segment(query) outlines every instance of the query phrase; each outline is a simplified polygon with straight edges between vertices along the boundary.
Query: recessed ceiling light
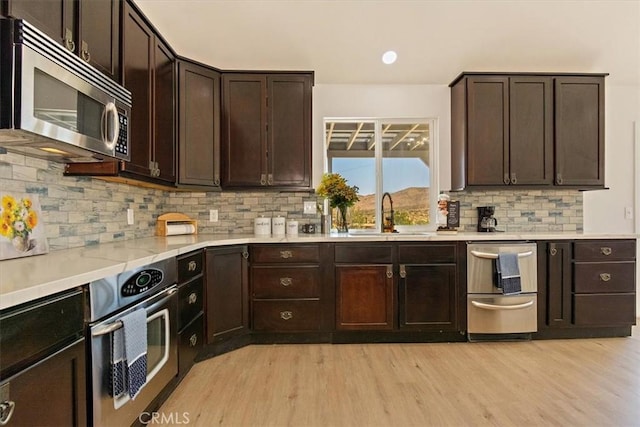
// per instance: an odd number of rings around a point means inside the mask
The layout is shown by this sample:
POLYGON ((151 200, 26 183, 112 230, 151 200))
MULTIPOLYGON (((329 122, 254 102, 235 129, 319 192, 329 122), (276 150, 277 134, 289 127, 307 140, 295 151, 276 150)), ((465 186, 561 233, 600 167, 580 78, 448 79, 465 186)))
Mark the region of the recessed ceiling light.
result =
POLYGON ((397 57, 397 53, 395 51, 391 50, 386 52, 382 55, 382 59, 383 63, 388 64, 386 65, 392 64, 396 61, 397 57))

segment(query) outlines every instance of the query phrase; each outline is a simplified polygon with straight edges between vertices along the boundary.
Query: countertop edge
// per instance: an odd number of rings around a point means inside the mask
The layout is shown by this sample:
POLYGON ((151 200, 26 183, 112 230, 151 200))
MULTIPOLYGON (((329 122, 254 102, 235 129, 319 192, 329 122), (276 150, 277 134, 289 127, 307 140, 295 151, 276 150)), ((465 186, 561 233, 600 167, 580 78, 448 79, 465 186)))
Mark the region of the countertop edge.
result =
POLYGON ((332 243, 383 242, 405 241, 411 242, 446 241, 507 241, 524 240, 529 241, 603 239, 639 239, 639 234, 574 233, 467 233, 461 232, 456 234, 378 234, 370 235, 362 234, 354 235, 338 234, 322 235, 318 234, 291 236, 272 236, 209 234, 143 238, 50 252, 43 255, 0 261, 0 310, 9 308, 86 284, 90 282, 131 270, 150 263, 171 257, 178 256, 200 249, 211 247, 249 244, 306 243, 332 243))

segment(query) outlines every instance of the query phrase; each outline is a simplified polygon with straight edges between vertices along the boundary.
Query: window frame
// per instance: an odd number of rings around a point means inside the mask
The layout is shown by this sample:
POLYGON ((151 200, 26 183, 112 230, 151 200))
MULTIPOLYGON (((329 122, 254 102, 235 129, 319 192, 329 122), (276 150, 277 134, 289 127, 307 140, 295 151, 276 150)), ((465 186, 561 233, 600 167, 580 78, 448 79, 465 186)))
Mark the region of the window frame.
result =
MULTIPOLYGON (((375 219, 378 230, 350 229, 350 233, 373 233, 380 232, 380 225, 382 221, 381 203, 383 192, 383 177, 382 164, 384 159, 382 149, 382 124, 413 124, 418 123, 427 125, 429 130, 429 214, 430 222, 426 225, 395 226, 399 233, 435 232, 437 227, 436 220, 437 201, 440 190, 439 179, 439 133, 438 118, 400 118, 378 117, 323 117, 323 140, 324 172, 329 172, 331 164, 326 143, 326 133, 327 123, 347 123, 356 122, 374 123, 375 139, 374 157, 376 181, 375 186, 375 219)), ((329 212, 326 200, 324 212, 329 212)))

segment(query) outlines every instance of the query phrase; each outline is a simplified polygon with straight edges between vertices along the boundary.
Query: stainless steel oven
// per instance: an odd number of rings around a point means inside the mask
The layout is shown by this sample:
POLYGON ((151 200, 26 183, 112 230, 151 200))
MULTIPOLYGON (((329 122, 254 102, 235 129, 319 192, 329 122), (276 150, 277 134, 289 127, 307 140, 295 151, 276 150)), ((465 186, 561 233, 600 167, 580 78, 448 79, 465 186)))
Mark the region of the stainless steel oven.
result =
POLYGON ((0 145, 12 151, 56 161, 98 161, 115 158, 125 160, 130 160, 129 133, 132 95, 128 90, 105 76, 96 69, 68 51, 24 20, 0 19, 0 52, 2 57, 0 91, 2 98, 0 106, 0 145))
POLYGON ((116 276, 90 283, 91 316, 96 319, 90 325, 91 382, 92 404, 92 424, 96 426, 117 425, 130 425, 136 422, 145 410, 177 374, 178 367, 177 348, 177 278, 175 258, 144 266, 116 276), (114 332, 123 327, 121 319, 135 310, 146 310, 147 354, 147 370, 146 383, 133 399, 125 392, 114 395, 112 379, 112 355, 114 332))
POLYGON ((535 243, 468 243, 467 248, 467 329, 469 340, 511 338, 530 338, 531 333, 537 331, 537 252, 535 243), (516 255, 520 275, 521 293, 505 295, 496 282, 496 261, 500 253, 511 253, 516 255))

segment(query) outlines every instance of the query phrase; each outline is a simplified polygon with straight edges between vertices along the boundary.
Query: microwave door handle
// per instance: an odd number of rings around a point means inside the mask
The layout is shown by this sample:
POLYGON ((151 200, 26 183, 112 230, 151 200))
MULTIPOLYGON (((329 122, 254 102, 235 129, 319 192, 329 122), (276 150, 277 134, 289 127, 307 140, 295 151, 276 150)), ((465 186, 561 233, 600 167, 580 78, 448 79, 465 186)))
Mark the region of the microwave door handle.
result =
MULTIPOLYGON (((479 258, 492 259, 496 259, 498 258, 498 254, 483 252, 472 250, 471 249, 471 254, 479 258)), ((522 258, 527 257, 533 255, 533 251, 528 251, 526 252, 518 253, 518 258, 522 258)))
POLYGON ((112 151, 117 143, 119 132, 118 110, 113 102, 109 102, 105 107, 103 118, 102 126, 103 134, 103 139, 107 147, 112 151))

